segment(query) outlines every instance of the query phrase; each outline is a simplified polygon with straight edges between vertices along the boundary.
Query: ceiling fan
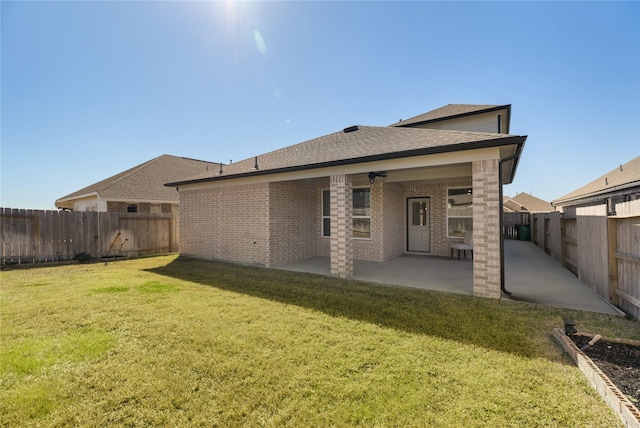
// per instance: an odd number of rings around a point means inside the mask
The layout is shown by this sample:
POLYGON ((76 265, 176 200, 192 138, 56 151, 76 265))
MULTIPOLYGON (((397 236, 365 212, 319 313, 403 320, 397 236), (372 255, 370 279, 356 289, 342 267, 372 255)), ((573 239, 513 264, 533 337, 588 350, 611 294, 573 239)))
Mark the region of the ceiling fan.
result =
POLYGON ((385 171, 379 171, 375 172, 369 172, 368 176, 370 183, 374 183, 376 177, 385 177, 387 176, 387 172, 385 171))

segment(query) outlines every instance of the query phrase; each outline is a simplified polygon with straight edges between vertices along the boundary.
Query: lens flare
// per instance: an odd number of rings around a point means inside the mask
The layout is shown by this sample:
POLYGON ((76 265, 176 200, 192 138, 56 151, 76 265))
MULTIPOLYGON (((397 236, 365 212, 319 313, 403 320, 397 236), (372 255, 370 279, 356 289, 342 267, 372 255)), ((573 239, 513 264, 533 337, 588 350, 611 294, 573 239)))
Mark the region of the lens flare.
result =
POLYGON ((254 30, 254 38, 256 46, 259 52, 264 55, 266 54, 266 46, 264 40, 262 36, 258 30, 254 30))

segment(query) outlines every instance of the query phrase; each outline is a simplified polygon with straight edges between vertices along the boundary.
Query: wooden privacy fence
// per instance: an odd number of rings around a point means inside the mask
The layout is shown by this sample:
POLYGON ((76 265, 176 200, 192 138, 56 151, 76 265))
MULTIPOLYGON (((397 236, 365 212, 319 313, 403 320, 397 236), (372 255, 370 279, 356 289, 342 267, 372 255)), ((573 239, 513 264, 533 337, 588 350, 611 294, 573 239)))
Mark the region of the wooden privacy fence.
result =
POLYGON ((536 238, 534 242, 602 297, 640 320, 640 199, 628 202, 616 204, 616 215, 608 216, 606 205, 577 208, 560 213, 532 214, 532 233, 536 238))
POLYGON ((530 212, 509 212, 507 213, 503 213, 503 234, 505 239, 518 239, 518 226, 526 225, 530 224, 530 212))
POLYGON ((532 219, 531 230, 531 240, 542 249, 551 257, 557 261, 562 263, 562 238, 560 233, 553 233, 561 230, 561 213, 557 212, 549 213, 536 213, 531 215, 532 219))
POLYGON ((107 212, 77 212, 0 208, 0 226, 2 259, 2 265, 10 263, 33 263, 72 260, 83 253, 93 258, 122 256, 132 257, 173 252, 178 252, 178 221, 176 214, 107 212))

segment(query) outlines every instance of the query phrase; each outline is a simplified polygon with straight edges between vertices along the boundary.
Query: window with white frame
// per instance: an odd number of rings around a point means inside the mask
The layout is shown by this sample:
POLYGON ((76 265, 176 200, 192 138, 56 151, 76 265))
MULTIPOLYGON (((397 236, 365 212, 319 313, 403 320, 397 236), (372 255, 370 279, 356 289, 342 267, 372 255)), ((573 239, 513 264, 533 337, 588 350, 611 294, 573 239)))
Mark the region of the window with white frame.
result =
MULTIPOLYGON (((370 192, 370 188, 355 188, 353 191, 352 213, 353 225, 353 238, 362 239, 369 239, 371 235, 370 227, 371 223, 370 192)), ((330 202, 330 190, 322 190, 322 237, 330 237, 331 233, 330 202)))
POLYGON ((353 238, 366 239, 371 238, 371 219, 370 196, 370 188, 355 188, 353 191, 353 209, 352 213, 353 221, 353 238))
POLYGON ((447 237, 464 237, 465 233, 473 228, 473 205, 472 200, 473 196, 471 187, 466 187, 462 188, 451 188, 447 189, 447 237))
POLYGON ((322 237, 330 237, 330 190, 323 190, 322 193, 322 237))

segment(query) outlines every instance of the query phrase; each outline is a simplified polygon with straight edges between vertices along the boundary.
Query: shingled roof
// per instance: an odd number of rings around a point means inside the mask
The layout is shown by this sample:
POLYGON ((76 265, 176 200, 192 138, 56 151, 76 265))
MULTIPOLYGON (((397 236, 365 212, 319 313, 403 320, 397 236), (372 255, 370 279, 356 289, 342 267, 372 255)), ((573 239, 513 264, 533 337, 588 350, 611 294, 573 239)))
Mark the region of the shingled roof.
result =
POLYGON ((354 126, 341 131, 254 157, 228 165, 223 165, 223 173, 210 171, 186 180, 170 182, 165 186, 173 186, 234 178, 253 175, 261 175, 359 163, 479 148, 510 145, 523 145, 526 137, 493 133, 388 127, 354 126), (258 169, 254 168, 257 162, 258 169))
POLYGON ((56 206, 63 202, 87 196, 96 195, 102 199, 160 201, 166 202, 171 201, 177 203, 179 198, 178 193, 173 189, 165 187, 164 183, 189 177, 208 170, 218 170, 220 164, 164 154, 113 176, 83 188, 56 200, 56 206))
POLYGON ((448 104, 448 105, 431 111, 390 125, 396 127, 414 126, 427 123, 463 117, 471 115, 506 109, 510 109, 511 105, 482 105, 460 104, 448 104))
POLYGON ((527 193, 519 193, 514 197, 505 199, 504 204, 505 207, 514 212, 530 212, 534 213, 543 212, 553 212, 555 209, 552 204, 548 202, 527 193))
POLYGON ((640 155, 627 163, 623 164, 589 183, 553 201, 552 204, 556 206, 561 206, 574 205, 583 201, 587 202, 588 198, 594 198, 636 187, 640 188, 640 155))

